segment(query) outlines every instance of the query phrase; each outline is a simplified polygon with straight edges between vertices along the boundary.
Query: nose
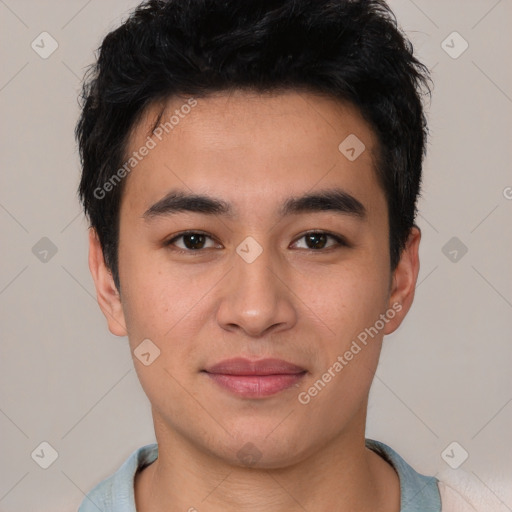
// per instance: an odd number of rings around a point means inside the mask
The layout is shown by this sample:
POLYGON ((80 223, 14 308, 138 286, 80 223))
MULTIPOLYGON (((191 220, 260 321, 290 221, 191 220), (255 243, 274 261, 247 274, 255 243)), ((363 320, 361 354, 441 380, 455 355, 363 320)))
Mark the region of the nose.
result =
POLYGON ((238 253, 234 255, 234 267, 224 288, 220 305, 217 312, 217 320, 220 326, 226 330, 231 331, 242 330, 247 336, 258 337, 266 335, 293 327, 297 320, 297 313, 293 301, 294 295, 289 286, 287 271, 276 255, 270 250, 265 249, 252 261, 241 257, 238 253))

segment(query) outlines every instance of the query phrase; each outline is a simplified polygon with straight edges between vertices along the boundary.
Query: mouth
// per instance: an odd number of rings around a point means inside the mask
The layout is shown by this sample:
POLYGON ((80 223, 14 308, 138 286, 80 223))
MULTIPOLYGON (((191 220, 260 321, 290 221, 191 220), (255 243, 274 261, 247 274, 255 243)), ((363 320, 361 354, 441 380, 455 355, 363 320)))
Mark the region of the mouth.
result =
POLYGON ((247 398, 264 398, 278 393, 293 386, 297 386, 308 371, 304 368, 280 359, 266 359, 255 361, 242 358, 236 358, 222 361, 202 371, 220 387, 237 396, 247 398))

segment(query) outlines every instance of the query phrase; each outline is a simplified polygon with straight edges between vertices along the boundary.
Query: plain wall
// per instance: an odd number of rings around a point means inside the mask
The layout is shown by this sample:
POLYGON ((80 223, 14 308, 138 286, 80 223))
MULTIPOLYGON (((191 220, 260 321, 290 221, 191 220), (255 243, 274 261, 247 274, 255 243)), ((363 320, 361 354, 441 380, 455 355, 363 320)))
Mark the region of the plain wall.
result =
MULTIPOLYGON (((1 147, 0 219, 1 233, 0 298, 1 317, 0 374, 0 512, 76 510, 86 491, 115 471, 133 450, 154 440, 150 407, 135 375, 127 340, 110 335, 98 306, 87 264, 87 227, 75 194, 80 172, 73 132, 78 113, 77 96, 83 74, 101 40, 137 2, 117 0, 97 1, 7 0, 0 2, 2 65, 0 69, 1 147), (60 45, 48 59, 41 58, 30 45, 43 30, 48 32, 60 45), (44 440, 58 451, 58 459, 45 471, 30 456, 44 440), (32 247, 49 249, 46 263, 35 256, 32 247), (46 236, 57 249, 53 257, 47 241, 39 242, 46 236)), ((371 391, 367 436, 388 443, 419 471, 430 475, 464 471, 480 482, 489 497, 500 500, 496 510, 512 510, 512 371, 512 274, 510 260, 512 249, 512 131, 511 2, 504 0, 397 0, 390 2, 420 57, 433 71, 434 89, 431 105, 427 107, 431 132, 418 223, 422 230, 421 268, 414 306, 399 330, 385 339, 380 366, 371 391), (450 469, 440 454, 455 440, 470 456, 458 470, 450 469), (441 44, 455 30, 470 44, 459 58, 448 55, 441 44), (457 236, 457 262, 448 241, 457 236), (462 257, 461 243, 468 249, 462 257)), ((461 49, 462 39, 447 39, 451 55, 461 49)))

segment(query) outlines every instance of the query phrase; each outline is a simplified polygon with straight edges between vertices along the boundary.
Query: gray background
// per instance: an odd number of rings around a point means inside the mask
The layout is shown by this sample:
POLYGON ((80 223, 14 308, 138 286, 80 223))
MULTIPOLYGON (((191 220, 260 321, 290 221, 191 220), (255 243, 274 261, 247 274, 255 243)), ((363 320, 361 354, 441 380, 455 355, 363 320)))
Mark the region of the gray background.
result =
MULTIPOLYGON (((116 0, 63 1, 0 0, 2 66, 0 70, 1 150, 0 218, 2 255, 0 269, 1 340, 0 405, 0 511, 74 511, 87 491, 117 468, 133 450, 154 440, 149 404, 136 377, 126 339, 111 336, 97 304, 87 264, 87 229, 75 193, 80 173, 73 132, 78 113, 77 96, 81 77, 101 40, 137 2, 116 0), (51 41, 37 36, 45 30, 59 43, 56 51, 44 60, 30 45, 35 40, 39 52, 51 50, 51 41), (55 448, 59 458, 46 470, 38 465, 52 456, 43 441, 55 448)), ((390 445, 418 470, 431 475, 466 474, 481 485, 481 490, 498 511, 512 511, 512 384, 512 328, 511 215, 512 211, 511 134, 512 92, 511 37, 512 2, 508 0, 448 1, 397 0, 390 2, 420 57, 433 71, 435 87, 429 114, 431 135, 418 223, 422 229, 421 267, 415 304, 399 331, 385 339, 381 362, 372 388, 367 435, 390 445), (470 457, 456 470, 448 466, 462 460, 465 449, 470 457), (465 41, 470 45, 460 56, 465 41)))

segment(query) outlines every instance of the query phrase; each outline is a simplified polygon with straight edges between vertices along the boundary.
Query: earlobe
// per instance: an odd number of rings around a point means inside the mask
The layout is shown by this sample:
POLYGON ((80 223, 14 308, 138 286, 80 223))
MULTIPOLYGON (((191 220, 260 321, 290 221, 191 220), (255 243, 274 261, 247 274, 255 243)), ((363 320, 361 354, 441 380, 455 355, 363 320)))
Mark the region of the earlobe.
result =
POLYGON ((415 224, 411 229, 405 247, 402 252, 400 260, 393 274, 388 307, 398 313, 386 324, 385 334, 389 334, 395 331, 400 325, 410 308, 414 298, 416 284, 419 271, 419 245, 421 237, 421 231, 415 224))
POLYGON ((108 327, 112 334, 119 336, 126 336, 127 332, 123 309, 119 293, 113 279, 111 271, 106 266, 104 259, 103 251, 96 232, 94 228, 89 228, 89 266, 95 285, 98 303, 108 322, 108 327))

